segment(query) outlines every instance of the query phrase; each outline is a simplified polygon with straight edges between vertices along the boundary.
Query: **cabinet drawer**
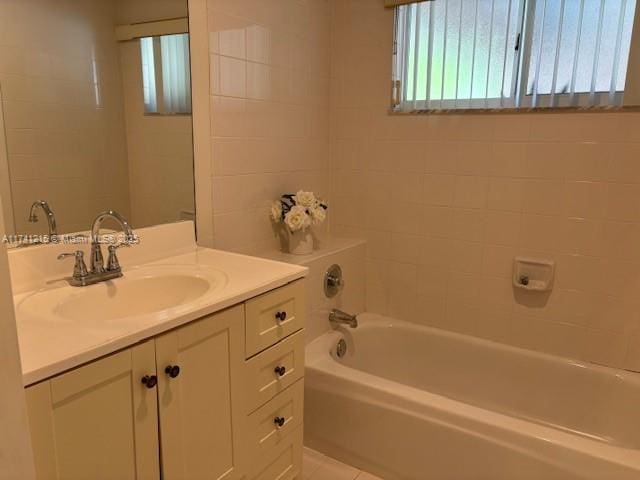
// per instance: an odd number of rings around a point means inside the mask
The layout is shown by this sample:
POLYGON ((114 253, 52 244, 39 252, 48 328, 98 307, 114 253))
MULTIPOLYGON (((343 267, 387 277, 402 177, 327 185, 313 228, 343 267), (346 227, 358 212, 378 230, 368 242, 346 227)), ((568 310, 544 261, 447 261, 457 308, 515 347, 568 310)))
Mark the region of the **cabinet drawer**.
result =
POLYGON ((245 407, 245 414, 250 413, 293 384, 304 375, 304 330, 300 330, 272 347, 264 351, 245 362, 244 387, 243 396, 246 400, 245 407))
POLYGON ((304 327, 304 322, 306 313, 305 290, 303 281, 299 280, 290 284, 247 301, 245 305, 246 311, 246 357, 248 358, 265 349, 300 329, 304 327))
POLYGON ((250 470, 249 477, 250 480, 290 480, 301 478, 302 470, 303 427, 299 427, 284 439, 281 443, 265 452, 255 463, 255 467, 250 470))
POLYGON ((247 417, 247 428, 250 458, 257 458, 269 449, 283 441, 287 436, 303 423, 303 403, 304 393, 303 380, 301 379, 247 417))

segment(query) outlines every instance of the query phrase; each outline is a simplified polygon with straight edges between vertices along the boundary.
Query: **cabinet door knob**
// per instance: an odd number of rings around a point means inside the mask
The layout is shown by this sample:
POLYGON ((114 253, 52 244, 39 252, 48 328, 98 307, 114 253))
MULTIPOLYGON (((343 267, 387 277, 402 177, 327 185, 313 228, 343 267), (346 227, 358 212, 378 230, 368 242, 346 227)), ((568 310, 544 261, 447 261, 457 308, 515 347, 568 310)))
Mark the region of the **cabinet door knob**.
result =
POLYGON ((167 375, 171 378, 175 378, 179 376, 180 372, 180 367, 177 365, 168 365, 164 370, 167 375))
POLYGON ((274 418, 274 422, 278 427, 282 427, 283 426, 285 422, 285 418, 283 417, 276 417, 274 418))
POLYGON ((280 377, 284 376, 284 375, 286 371, 286 367, 284 366, 276 366, 274 370, 275 373, 280 377))
POLYGON ((277 311, 275 315, 276 320, 281 321, 282 321, 286 320, 287 314, 287 312, 285 311, 277 311))
POLYGON ((155 375, 146 375, 141 379, 141 383, 145 385, 147 388, 151 389, 155 387, 157 383, 157 376, 155 375))

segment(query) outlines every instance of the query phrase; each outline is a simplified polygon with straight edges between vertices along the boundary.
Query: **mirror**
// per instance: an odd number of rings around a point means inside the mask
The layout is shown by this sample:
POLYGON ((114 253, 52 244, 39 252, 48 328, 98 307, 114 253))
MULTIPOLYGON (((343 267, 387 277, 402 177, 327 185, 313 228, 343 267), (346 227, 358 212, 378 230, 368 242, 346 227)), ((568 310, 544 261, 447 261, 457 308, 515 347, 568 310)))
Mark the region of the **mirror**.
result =
POLYGON ((7 232, 16 236, 58 234, 87 231, 94 217, 101 211, 112 209, 124 215, 135 228, 195 218, 188 20, 186 0, 30 0, 2 3, 0 20, 0 189, 7 232))

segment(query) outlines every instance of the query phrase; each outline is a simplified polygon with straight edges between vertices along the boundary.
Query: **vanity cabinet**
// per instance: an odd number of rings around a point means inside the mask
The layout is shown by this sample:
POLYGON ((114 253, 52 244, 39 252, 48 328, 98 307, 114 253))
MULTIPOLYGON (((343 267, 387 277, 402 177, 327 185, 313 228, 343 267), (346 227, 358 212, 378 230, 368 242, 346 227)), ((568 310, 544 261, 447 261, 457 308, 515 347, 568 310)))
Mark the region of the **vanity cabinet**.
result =
POLYGON ((148 341, 35 385, 25 389, 37 478, 42 480, 65 479, 126 480, 159 478, 158 448, 157 434, 158 430, 157 401, 155 389, 144 388, 141 378, 154 378, 156 367, 154 341, 148 341))
POLYGON ((271 346, 291 334, 303 328, 306 310, 304 284, 299 280, 274 291, 259 296, 246 302, 246 356, 250 357, 271 346))
POLYGON ((136 345, 27 388, 26 395, 38 479, 199 480, 283 480, 300 478, 302 455, 305 291, 302 279, 218 313, 200 319, 136 345))
POLYGON ((230 480, 241 478, 242 452, 241 435, 234 435, 234 430, 238 431, 241 425, 242 418, 240 409, 233 407, 240 404, 240 385, 236 383, 243 377, 244 310, 240 306, 190 324, 155 339, 158 374, 158 397, 163 480, 210 479, 230 480))

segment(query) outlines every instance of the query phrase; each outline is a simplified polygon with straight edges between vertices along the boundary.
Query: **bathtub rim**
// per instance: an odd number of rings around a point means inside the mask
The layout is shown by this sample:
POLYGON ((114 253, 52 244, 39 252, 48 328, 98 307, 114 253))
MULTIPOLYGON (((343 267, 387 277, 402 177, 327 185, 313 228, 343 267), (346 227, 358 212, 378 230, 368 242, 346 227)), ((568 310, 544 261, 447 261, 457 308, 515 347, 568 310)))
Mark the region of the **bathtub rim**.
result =
MULTIPOLYGON (((431 335, 452 339, 475 345, 487 346, 494 349, 531 358, 560 363, 573 367, 585 369, 616 377, 637 385, 640 389, 640 371, 629 369, 614 367, 590 361, 577 359, 511 345, 484 338, 438 328, 397 319, 374 313, 364 312, 357 315, 359 323, 357 329, 361 331, 373 328, 398 328, 428 332, 431 335)), ((329 334, 339 332, 344 336, 349 337, 351 330, 341 326, 325 333, 312 341, 307 346, 307 353, 316 353, 322 337, 329 334)))
MULTIPOLYGON (((336 377, 345 389, 352 388, 352 393, 360 396, 374 394, 377 401, 402 409, 408 409, 417 413, 419 407, 427 407, 439 423, 443 418, 451 424, 458 420, 481 436, 487 435, 486 431, 500 432, 517 440, 517 447, 528 451, 527 446, 533 439, 567 449, 573 453, 585 455, 640 472, 640 450, 608 443, 577 433, 573 433, 532 421, 490 410, 368 373, 340 363, 333 355, 338 339, 350 336, 351 330, 340 327, 317 338, 306 346, 306 384, 312 388, 324 385, 332 377, 336 377)), ((627 371, 502 344, 493 341, 369 313, 359 314, 360 329, 399 327, 426 331, 431 334, 501 349, 512 353, 559 362, 575 367, 591 369, 609 375, 615 375, 640 386, 640 374, 627 371)))

